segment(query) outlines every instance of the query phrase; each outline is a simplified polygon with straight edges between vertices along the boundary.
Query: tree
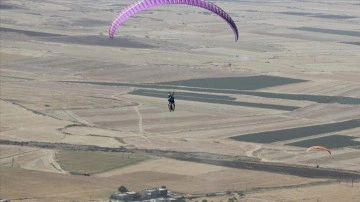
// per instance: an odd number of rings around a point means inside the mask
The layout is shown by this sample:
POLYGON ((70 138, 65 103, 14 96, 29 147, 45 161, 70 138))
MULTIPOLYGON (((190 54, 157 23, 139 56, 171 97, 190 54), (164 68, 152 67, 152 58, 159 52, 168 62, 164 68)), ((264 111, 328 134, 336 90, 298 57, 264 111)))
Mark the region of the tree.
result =
POLYGON ((124 186, 120 186, 118 189, 119 192, 123 193, 128 192, 128 189, 124 186))

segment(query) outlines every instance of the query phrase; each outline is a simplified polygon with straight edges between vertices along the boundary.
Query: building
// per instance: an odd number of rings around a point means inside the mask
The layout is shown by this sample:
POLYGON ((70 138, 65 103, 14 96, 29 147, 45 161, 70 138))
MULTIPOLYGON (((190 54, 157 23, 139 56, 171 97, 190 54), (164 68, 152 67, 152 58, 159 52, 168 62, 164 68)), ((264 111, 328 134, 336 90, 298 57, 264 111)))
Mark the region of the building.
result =
POLYGON ((174 202, 179 201, 177 199, 173 198, 157 198, 155 199, 151 199, 147 201, 149 202, 174 202))
POLYGON ((165 188, 155 188, 153 189, 146 189, 140 192, 140 193, 142 197, 142 198, 147 199, 152 199, 156 198, 167 197, 168 195, 168 190, 165 188))
POLYGON ((115 200, 119 202, 135 201, 152 202, 171 202, 184 201, 179 198, 174 197, 168 189, 161 187, 162 188, 158 188, 146 189, 140 192, 130 192, 122 193, 118 192, 111 195, 110 200, 115 200))
POLYGON ((110 198, 115 200, 122 201, 131 201, 135 200, 136 196, 136 192, 130 192, 122 193, 118 192, 113 194, 112 194, 110 198))

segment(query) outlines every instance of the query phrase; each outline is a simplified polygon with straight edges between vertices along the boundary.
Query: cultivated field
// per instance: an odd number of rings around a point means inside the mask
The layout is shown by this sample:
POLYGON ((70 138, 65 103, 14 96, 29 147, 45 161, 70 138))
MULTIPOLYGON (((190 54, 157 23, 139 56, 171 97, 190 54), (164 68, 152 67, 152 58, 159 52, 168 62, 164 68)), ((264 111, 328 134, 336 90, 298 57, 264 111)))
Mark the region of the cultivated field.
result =
POLYGON ((56 156, 60 164, 63 169, 68 171, 73 174, 80 174, 86 175, 90 174, 101 173, 111 170, 119 168, 138 163, 147 159, 147 157, 135 154, 125 153, 117 153, 86 151, 75 151, 77 152, 69 151, 59 151, 56 156))
POLYGON ((354 0, 332 1, 213 1, 232 16, 239 29, 240 39, 234 43, 231 29, 222 19, 199 8, 175 5, 152 8, 128 19, 118 30, 113 41, 107 37, 108 27, 116 12, 132 1, 119 2, 111 0, 90 1, 86 0, 45 1, 1 0, 0 139, 0 197, 18 201, 108 201, 108 197, 122 184, 134 191, 165 185, 172 191, 199 201, 207 194, 221 196, 206 199, 214 201, 227 201, 231 196, 243 201, 359 201, 360 149, 360 28, 359 3, 354 0), (281 165, 312 169, 319 165, 319 172, 337 171, 355 176, 350 179, 324 178, 313 175, 287 174, 262 167, 233 168, 223 165, 210 165, 201 159, 220 161, 230 159, 276 167, 281 165), (170 113, 167 108, 167 91, 175 91, 176 111, 170 113), (305 152, 306 148, 314 144, 327 146, 333 155, 320 151, 305 152))

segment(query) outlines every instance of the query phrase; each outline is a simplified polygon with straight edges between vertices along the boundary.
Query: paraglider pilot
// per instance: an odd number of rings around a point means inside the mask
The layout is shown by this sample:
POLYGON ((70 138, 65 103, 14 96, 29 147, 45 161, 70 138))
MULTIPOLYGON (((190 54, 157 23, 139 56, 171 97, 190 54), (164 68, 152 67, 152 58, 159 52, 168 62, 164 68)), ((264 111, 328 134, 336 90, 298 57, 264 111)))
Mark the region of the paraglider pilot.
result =
POLYGON ((170 111, 174 111, 175 109, 175 104, 174 91, 173 93, 169 92, 168 95, 168 106, 170 111))

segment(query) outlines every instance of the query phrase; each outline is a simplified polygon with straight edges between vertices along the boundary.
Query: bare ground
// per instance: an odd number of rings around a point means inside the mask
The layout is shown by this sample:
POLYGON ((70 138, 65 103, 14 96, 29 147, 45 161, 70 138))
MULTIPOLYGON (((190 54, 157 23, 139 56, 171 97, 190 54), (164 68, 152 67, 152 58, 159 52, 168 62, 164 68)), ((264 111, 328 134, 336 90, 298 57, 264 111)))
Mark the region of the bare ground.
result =
MULTIPOLYGON (((266 163, 312 166, 319 163, 323 169, 342 169, 359 172, 359 150, 355 148, 334 149, 331 157, 306 153, 303 148, 287 146, 290 141, 262 144, 234 141, 231 136, 354 119, 359 119, 360 106, 297 100, 288 100, 241 95, 229 95, 239 101, 288 105, 301 108, 297 110, 288 111, 177 100, 177 111, 169 114, 166 107, 167 100, 126 94, 137 88, 129 86, 105 86, 59 82, 72 80, 117 82, 130 84, 198 78, 261 75, 269 75, 308 80, 307 82, 265 88, 258 90, 263 92, 333 96, 343 96, 355 98, 360 97, 359 46, 347 44, 342 42, 358 42, 358 36, 293 30, 289 28, 302 26, 336 30, 353 30, 359 23, 355 20, 360 17, 356 8, 356 1, 322 2, 273 2, 259 5, 247 2, 216 2, 224 9, 231 12, 239 27, 241 38, 234 44, 228 25, 215 16, 201 14, 198 10, 187 7, 164 7, 150 11, 129 20, 118 32, 113 43, 108 43, 107 33, 108 19, 112 19, 116 8, 111 2, 83 2, 64 1, 60 4, 52 0, 44 2, 4 1, 11 9, 1 9, 2 27, 14 30, 1 32, 0 107, 0 139, 21 142, 34 141, 70 145, 134 149, 145 151, 153 150, 212 154, 241 158, 258 159, 266 163), (49 33, 64 35, 60 37, 48 37, 49 33), (343 16, 351 17, 344 20, 337 20, 343 16), (160 23, 163 29, 157 29, 160 23), (301 8, 303 15, 297 11, 301 8)), ((63 172, 53 157, 53 152, 59 148, 43 149, 1 145, 1 197, 24 201, 75 200, 85 201, 106 199, 122 183, 134 190, 164 185, 179 192, 195 194, 231 190, 248 190, 244 201, 315 201, 356 201, 358 197, 358 184, 315 184, 324 181, 289 175, 229 168, 160 158, 142 164, 121 170, 116 170, 96 176, 72 176, 63 172), (290 186, 305 183, 303 187, 290 186)), ((344 131, 338 131, 340 135, 354 137, 356 142, 360 137, 358 127, 344 131)))

